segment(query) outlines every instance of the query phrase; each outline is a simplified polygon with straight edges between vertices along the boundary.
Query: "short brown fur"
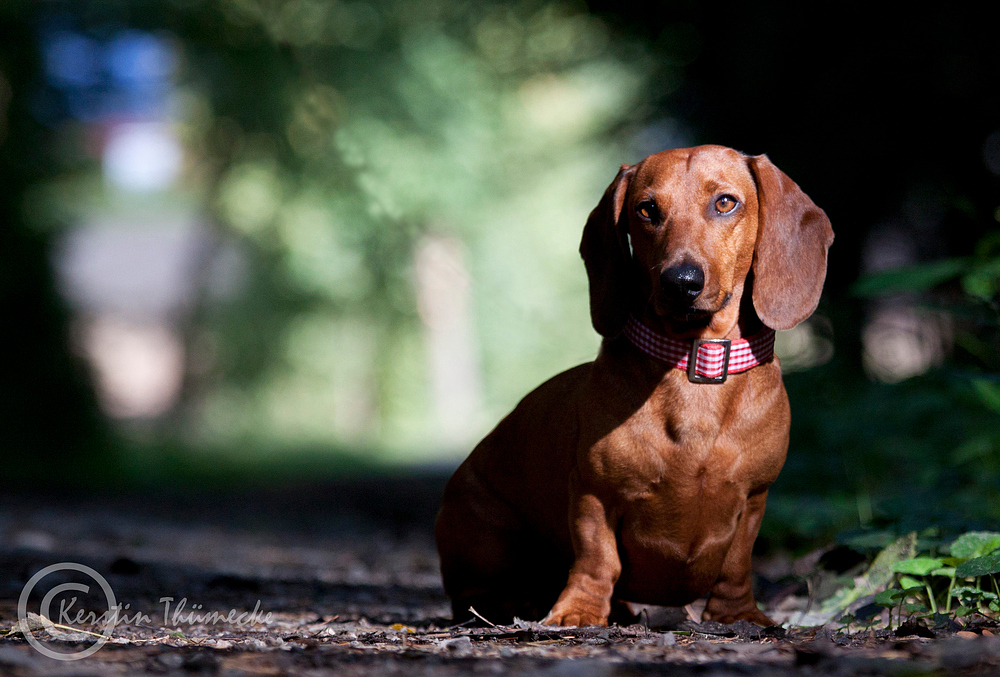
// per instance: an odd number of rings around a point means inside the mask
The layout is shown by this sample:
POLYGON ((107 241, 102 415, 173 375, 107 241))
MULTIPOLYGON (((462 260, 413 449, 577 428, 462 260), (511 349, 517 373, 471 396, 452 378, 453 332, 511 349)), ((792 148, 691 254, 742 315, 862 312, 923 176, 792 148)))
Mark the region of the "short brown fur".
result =
POLYGON ((641 353, 620 333, 630 313, 658 332, 681 338, 741 338, 763 328, 788 329, 812 314, 818 302, 833 234, 824 212, 764 156, 749 157, 720 145, 664 151, 622 168, 585 224, 581 249, 590 282, 592 322, 604 339, 597 359, 558 375, 531 392, 475 449, 450 480, 435 528, 443 578, 457 620, 468 617, 470 605, 492 621, 509 621, 514 615, 555 625, 607 625, 614 599, 679 607, 709 594, 703 618, 724 622, 744 619, 763 625, 774 623, 756 607, 750 584, 750 554, 763 516, 768 489, 784 463, 788 443, 789 409, 778 358, 715 385, 690 383, 685 374, 641 353), (660 290, 660 272, 683 261, 704 270, 704 289, 690 307, 679 311, 660 290), (723 193, 739 201, 732 214, 722 215, 713 207, 723 193), (642 201, 655 201, 660 218, 647 221, 636 212, 642 201))

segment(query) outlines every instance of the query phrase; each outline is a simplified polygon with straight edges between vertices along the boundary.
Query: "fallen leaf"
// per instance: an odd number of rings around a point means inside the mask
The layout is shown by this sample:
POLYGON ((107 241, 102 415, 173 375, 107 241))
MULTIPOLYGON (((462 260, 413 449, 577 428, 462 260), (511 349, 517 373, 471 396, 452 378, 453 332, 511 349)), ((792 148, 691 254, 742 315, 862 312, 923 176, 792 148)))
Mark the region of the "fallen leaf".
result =
POLYGON ((878 554, 866 573, 856 579, 854 588, 842 588, 822 604, 819 613, 810 618, 810 622, 821 620, 817 625, 821 625, 841 616, 850 604, 864 596, 881 592, 892 582, 895 574, 894 567, 900 561, 913 559, 915 555, 917 536, 916 531, 898 539, 885 548, 878 554))
POLYGON ((31 632, 39 630, 47 630, 54 627, 54 623, 43 616, 28 611, 26 618, 17 622, 5 636, 10 637, 20 635, 22 636, 31 632))

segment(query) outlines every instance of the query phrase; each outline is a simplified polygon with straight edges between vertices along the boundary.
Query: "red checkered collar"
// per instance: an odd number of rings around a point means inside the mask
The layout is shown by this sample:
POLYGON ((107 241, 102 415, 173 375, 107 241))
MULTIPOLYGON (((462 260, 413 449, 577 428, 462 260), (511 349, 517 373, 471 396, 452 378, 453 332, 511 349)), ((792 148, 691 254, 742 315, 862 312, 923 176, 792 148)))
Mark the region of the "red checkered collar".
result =
POLYGON ((736 340, 722 339, 697 339, 693 341, 676 339, 656 332, 631 315, 623 331, 629 340, 644 353, 656 359, 667 363, 675 368, 687 371, 689 380, 698 383, 723 383, 729 374, 743 372, 772 359, 775 331, 767 327, 751 337, 736 340), (693 364, 689 358, 695 356, 693 364))

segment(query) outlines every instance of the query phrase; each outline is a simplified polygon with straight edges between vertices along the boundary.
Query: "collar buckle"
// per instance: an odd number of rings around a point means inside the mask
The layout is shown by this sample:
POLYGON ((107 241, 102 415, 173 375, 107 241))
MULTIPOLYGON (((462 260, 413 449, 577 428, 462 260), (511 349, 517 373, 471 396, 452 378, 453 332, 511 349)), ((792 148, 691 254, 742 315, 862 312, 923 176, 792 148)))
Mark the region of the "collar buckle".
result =
POLYGON ((692 344, 691 350, 688 359, 687 375, 690 382, 695 383, 722 384, 727 380, 731 347, 731 339, 695 339, 692 344), (697 355, 700 347, 705 344, 720 344, 724 346, 724 355, 721 375, 714 377, 701 376, 696 373, 697 365, 697 355))

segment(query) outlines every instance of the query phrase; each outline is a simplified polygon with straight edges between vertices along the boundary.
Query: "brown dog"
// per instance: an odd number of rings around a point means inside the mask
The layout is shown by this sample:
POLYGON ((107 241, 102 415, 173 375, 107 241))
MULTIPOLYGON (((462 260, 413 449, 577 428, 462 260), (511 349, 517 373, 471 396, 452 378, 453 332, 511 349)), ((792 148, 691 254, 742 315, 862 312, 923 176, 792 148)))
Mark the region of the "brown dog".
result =
POLYGON ((749 157, 723 146, 662 151, 620 171, 587 221, 580 249, 589 276, 592 324, 604 338, 597 360, 557 375, 528 395, 476 448, 449 481, 435 530, 443 578, 457 620, 468 617, 470 605, 490 620, 509 621, 513 615, 565 626, 606 625, 613 599, 678 607, 709 594, 703 618, 724 622, 744 619, 763 625, 774 625, 755 605, 750 582, 750 554, 763 516, 768 488, 777 477, 786 457, 790 417, 778 359, 771 356, 774 329, 790 329, 816 310, 833 233, 825 213, 764 156, 749 157), (704 344, 693 339, 729 339, 704 344))

